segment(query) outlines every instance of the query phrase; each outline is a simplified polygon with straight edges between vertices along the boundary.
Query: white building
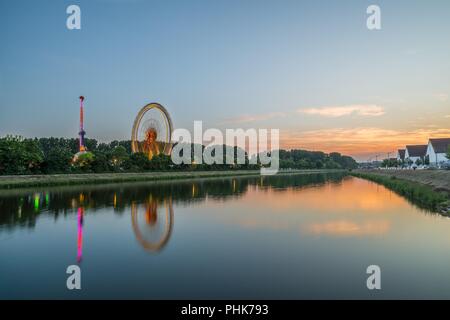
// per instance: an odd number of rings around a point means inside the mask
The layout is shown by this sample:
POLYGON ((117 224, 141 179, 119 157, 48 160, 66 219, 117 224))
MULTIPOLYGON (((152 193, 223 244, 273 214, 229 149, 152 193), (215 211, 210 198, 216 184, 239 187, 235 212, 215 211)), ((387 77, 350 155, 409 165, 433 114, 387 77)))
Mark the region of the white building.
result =
POLYGON ((419 159, 422 163, 424 162, 427 150, 428 145, 407 145, 405 151, 405 161, 407 164, 409 163, 411 167, 417 167, 418 165, 417 163, 419 159))
POLYGON ((430 166, 434 166, 438 167, 442 165, 444 163, 450 161, 446 156, 448 149, 450 145, 450 138, 440 138, 438 139, 429 139, 429 141, 427 147, 426 156, 428 157, 430 164, 430 166))

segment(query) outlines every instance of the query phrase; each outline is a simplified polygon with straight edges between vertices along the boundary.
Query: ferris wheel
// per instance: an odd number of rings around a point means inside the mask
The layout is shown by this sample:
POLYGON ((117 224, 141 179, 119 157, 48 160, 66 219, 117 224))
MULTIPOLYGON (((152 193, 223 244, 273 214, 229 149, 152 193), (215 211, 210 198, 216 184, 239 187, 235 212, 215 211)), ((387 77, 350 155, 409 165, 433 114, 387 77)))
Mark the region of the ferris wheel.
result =
POLYGON ((132 131, 132 150, 134 153, 139 152, 145 153, 150 160, 154 156, 162 153, 168 155, 170 154, 172 146, 171 139, 173 128, 171 119, 166 109, 160 103, 150 103, 143 107, 139 112, 135 119, 132 131))

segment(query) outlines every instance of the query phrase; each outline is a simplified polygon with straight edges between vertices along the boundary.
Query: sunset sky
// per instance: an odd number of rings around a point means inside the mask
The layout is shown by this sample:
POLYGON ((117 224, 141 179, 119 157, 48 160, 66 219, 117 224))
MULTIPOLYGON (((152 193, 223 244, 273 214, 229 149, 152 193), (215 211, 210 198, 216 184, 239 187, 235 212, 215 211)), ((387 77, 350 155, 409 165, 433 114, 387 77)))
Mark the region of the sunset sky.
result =
POLYGON ((28 137, 53 136, 76 137, 78 130, 78 95, 85 95, 85 127, 87 137, 105 141, 130 139, 133 120, 140 108, 150 102, 159 102, 169 110, 176 128, 193 129, 193 120, 204 120, 204 128, 279 128, 282 148, 299 148, 329 152, 336 151, 354 156, 358 160, 365 160, 377 154, 383 157, 406 144, 426 144, 428 137, 450 137, 450 1, 355 1, 260 1, 252 0, 188 1, 100 0, 78 1, 37 1, 5 0, 0 2, 0 135, 19 134, 28 137), (366 28, 366 8, 374 2, 381 7, 382 30, 371 31, 366 28), (81 30, 67 30, 66 25, 66 7, 77 3, 81 9, 81 30))

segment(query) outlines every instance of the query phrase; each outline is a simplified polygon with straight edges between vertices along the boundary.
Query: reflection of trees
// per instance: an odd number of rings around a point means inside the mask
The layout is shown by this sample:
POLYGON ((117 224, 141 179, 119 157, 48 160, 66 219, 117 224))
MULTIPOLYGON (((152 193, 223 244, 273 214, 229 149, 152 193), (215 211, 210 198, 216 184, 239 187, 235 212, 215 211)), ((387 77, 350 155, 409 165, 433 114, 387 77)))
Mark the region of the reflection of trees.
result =
POLYGON ((20 226, 33 228, 38 215, 45 214, 53 215, 55 221, 60 215, 76 214, 78 209, 82 205, 87 215, 94 214, 97 210, 111 206, 116 214, 123 214, 128 212, 133 203, 139 205, 147 203, 150 196, 155 205, 159 206, 169 199, 175 204, 187 204, 202 201, 207 197, 214 199, 227 199, 231 197, 238 197, 246 192, 249 186, 257 186, 261 188, 300 188, 315 185, 320 185, 330 181, 338 184, 346 174, 326 174, 284 175, 248 177, 203 179, 188 181, 178 181, 138 183, 127 183, 121 184, 49 188, 42 192, 12 190, 3 192, 0 198, 0 225, 7 228, 20 226))

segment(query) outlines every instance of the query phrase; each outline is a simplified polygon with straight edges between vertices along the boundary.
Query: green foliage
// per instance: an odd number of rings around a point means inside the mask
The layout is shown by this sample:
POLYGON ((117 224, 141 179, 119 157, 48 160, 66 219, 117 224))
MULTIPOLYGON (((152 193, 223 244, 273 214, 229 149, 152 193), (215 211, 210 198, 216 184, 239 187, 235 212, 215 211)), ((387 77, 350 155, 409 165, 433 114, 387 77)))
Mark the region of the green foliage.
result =
POLYGON ((172 163, 170 156, 164 154, 160 154, 158 155, 153 157, 150 162, 150 165, 153 170, 168 170, 170 167, 172 163))
MULTIPOLYGON (((256 164, 250 164, 249 156, 245 151, 236 147, 222 145, 223 164, 215 164, 209 165, 200 163, 201 159, 196 159, 196 163, 188 164, 174 165, 169 156, 161 154, 149 160, 146 154, 131 152, 131 141, 113 141, 109 143, 99 143, 94 139, 84 139, 88 153, 81 154, 74 162, 74 156, 79 150, 79 141, 75 138, 53 138, 25 139, 18 137, 8 136, 0 139, 0 174, 25 174, 42 173, 47 174, 93 172, 99 173, 114 172, 131 172, 179 170, 199 171, 214 170, 259 169, 261 165, 259 157, 256 164), (234 165, 226 164, 226 157, 227 151, 234 151, 234 165), (245 164, 237 164, 237 151, 245 156, 245 164)), ((328 154, 317 151, 293 150, 279 150, 280 162, 280 168, 303 169, 349 169, 356 168, 356 161, 350 157, 335 152, 328 154)), ((191 158, 194 151, 194 145, 191 145, 191 158)), ((206 148, 200 145, 201 151, 206 148)))
POLYGON ((73 155, 70 150, 66 148, 57 147, 50 150, 44 155, 44 161, 42 165, 42 172, 50 174, 51 173, 69 173, 71 169, 71 163, 73 155))
POLYGON ((335 152, 328 154, 316 151, 296 150, 279 150, 280 162, 280 168, 303 169, 353 169, 357 167, 356 161, 352 158, 348 156, 344 156, 339 153, 335 152))
POLYGON ((95 151, 93 152, 94 156, 94 159, 91 164, 91 170, 96 173, 102 173, 109 172, 111 171, 111 167, 109 163, 108 156, 103 152, 99 151, 95 151))
POLYGON ((381 167, 397 167, 401 165, 401 161, 399 161, 396 159, 384 159, 382 162, 381 167))
POLYGON ((39 147, 38 143, 34 140, 30 139, 24 139, 19 136, 7 136, 0 139, 0 174, 31 174, 40 172, 40 167, 43 161, 43 154, 39 147))
POLYGON ((136 172, 143 171, 150 169, 150 161, 145 153, 135 153, 131 154, 129 158, 125 160, 123 166, 125 170, 130 171, 136 172))

